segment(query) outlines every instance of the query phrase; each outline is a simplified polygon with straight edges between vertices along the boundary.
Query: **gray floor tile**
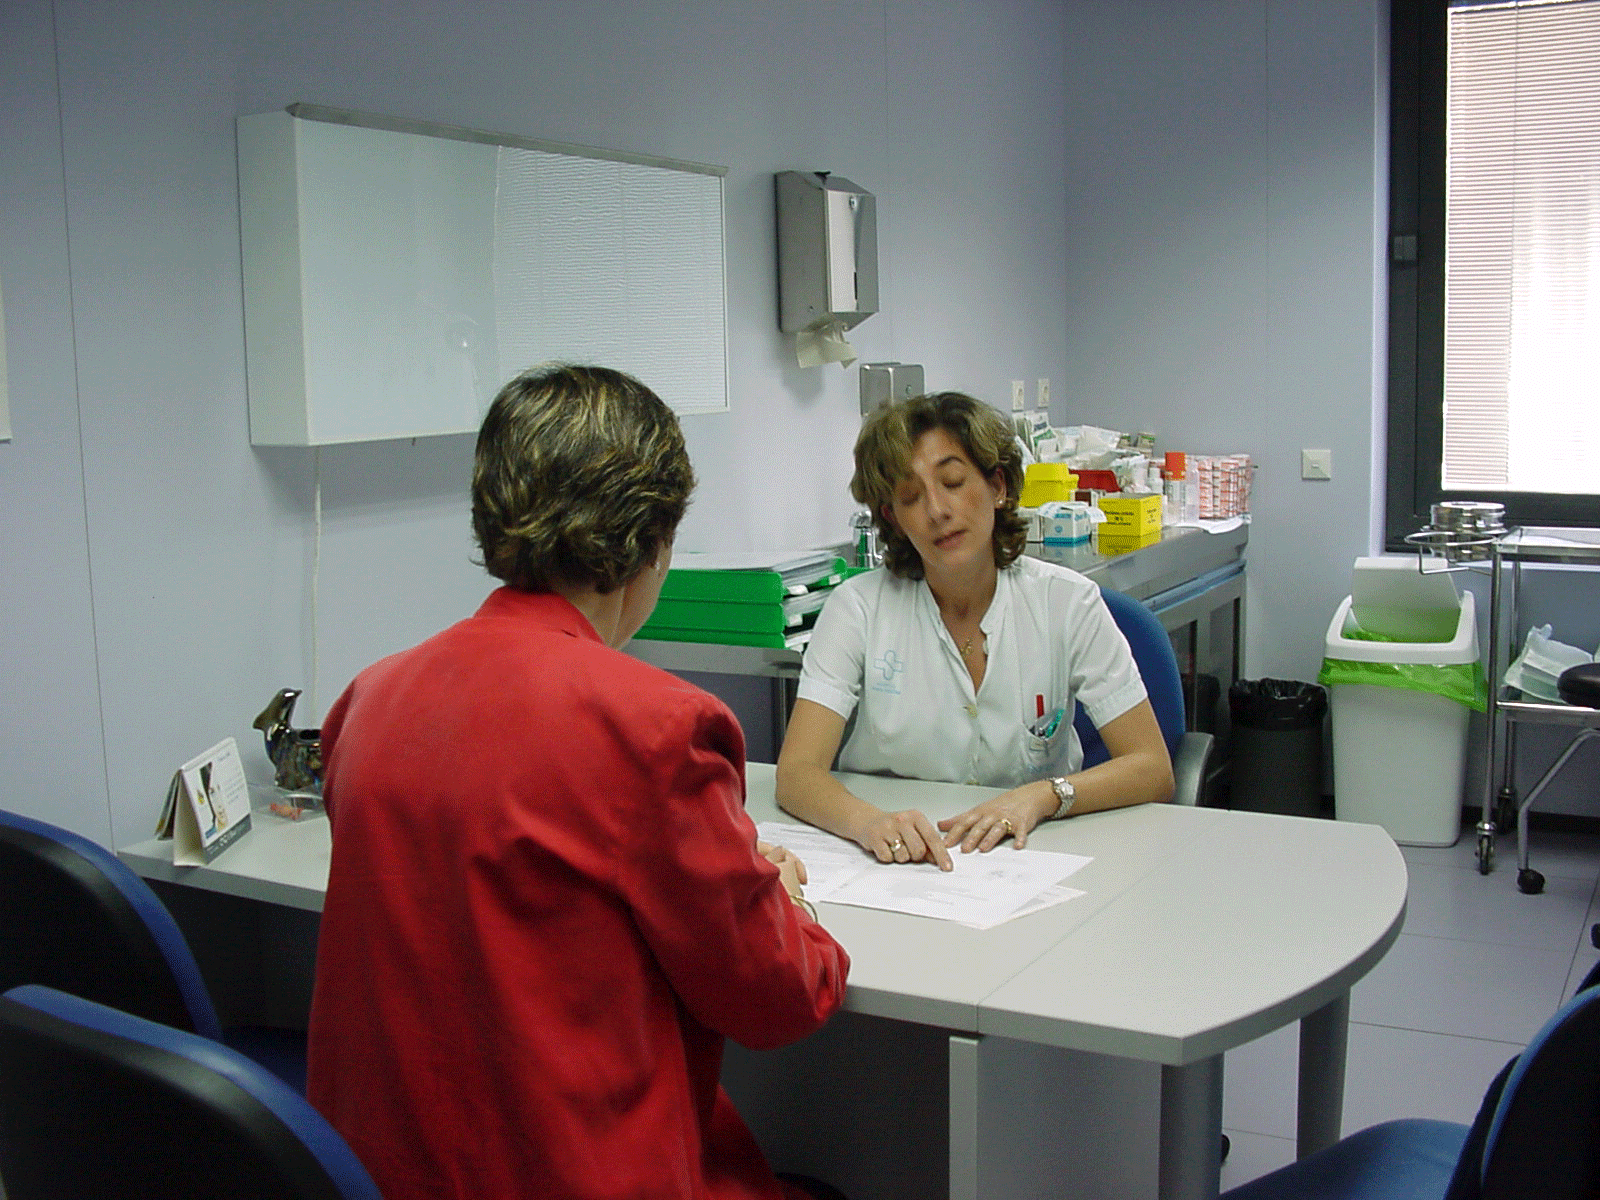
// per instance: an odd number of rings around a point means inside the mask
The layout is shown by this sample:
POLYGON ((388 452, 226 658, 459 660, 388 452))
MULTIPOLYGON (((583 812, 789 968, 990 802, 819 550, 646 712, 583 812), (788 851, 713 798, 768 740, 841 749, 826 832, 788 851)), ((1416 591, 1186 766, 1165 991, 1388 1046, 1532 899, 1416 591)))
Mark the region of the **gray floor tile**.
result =
POLYGON ((1380 1122, 1409 1116, 1470 1123, 1478 1109, 1488 1085, 1507 1060, 1522 1049, 1520 1044, 1426 1033, 1353 1023, 1349 1035, 1343 1131, 1346 1135, 1380 1122))
POLYGON ((1571 951, 1584 929, 1594 890, 1594 880, 1559 876, 1549 876, 1544 893, 1527 896, 1518 891, 1513 871, 1500 871, 1481 877, 1475 869, 1451 866, 1409 864, 1409 885, 1405 934, 1553 950, 1571 951))
MULTIPOLYGON (((1534 829, 1529 833, 1529 865, 1544 874, 1547 879, 1558 876, 1587 881, 1593 885, 1600 877, 1600 841, 1591 836, 1566 832, 1534 829)), ((1490 877, 1505 874, 1515 881, 1518 858, 1517 836, 1514 828, 1496 838, 1495 868, 1490 877)))
POLYGON ((1280 1138, 1231 1129, 1226 1131, 1231 1141, 1230 1153, 1221 1170, 1221 1187, 1224 1192, 1288 1164, 1295 1159, 1295 1141, 1291 1138, 1280 1138))
MULTIPOLYGON (((1600 838, 1590 835, 1560 831, 1534 829, 1530 831, 1530 864, 1548 877, 1559 876, 1600 881, 1600 838)), ((1461 838, 1451 847, 1400 847, 1407 864, 1436 866, 1453 865, 1477 870, 1475 818, 1464 823, 1461 838)), ((1485 879, 1507 874, 1514 885, 1517 859, 1517 837, 1514 829, 1496 836, 1496 867, 1485 879)))
POLYGON ((1296 1111, 1298 1056, 1298 1022, 1228 1052, 1224 1060, 1224 1089, 1223 1122, 1224 1128, 1293 1141, 1296 1133, 1296 1111))
POLYGON ((1563 1000, 1568 999, 1600 960, 1600 950, 1593 944, 1592 929, 1600 920, 1600 893, 1596 894, 1585 917, 1579 936, 1572 966, 1563 995, 1563 1000))
POLYGON ((1461 835, 1455 844, 1449 847, 1426 847, 1400 846, 1401 853, 1408 864, 1444 866, 1472 867, 1475 863, 1475 835, 1471 822, 1464 824, 1461 835))
POLYGON ((1402 934, 1387 956, 1352 990, 1351 1021, 1403 1029, 1481 1038, 1524 1044, 1557 1008, 1572 964, 1573 949, 1562 951, 1402 934))

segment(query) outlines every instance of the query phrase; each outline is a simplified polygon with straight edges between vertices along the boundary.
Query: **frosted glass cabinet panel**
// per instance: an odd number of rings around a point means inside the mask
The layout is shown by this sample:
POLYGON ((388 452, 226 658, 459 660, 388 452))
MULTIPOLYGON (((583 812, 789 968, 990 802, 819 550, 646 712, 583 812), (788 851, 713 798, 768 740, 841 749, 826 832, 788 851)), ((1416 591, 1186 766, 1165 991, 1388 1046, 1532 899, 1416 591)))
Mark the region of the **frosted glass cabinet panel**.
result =
POLYGON ((298 113, 330 111, 298 106, 292 111, 246 116, 238 121, 241 218, 251 439, 254 444, 318 445, 475 431, 488 402, 504 381, 528 366, 551 359, 601 363, 635 373, 681 413, 727 408, 722 182, 718 169, 581 155, 445 127, 376 127, 298 113))

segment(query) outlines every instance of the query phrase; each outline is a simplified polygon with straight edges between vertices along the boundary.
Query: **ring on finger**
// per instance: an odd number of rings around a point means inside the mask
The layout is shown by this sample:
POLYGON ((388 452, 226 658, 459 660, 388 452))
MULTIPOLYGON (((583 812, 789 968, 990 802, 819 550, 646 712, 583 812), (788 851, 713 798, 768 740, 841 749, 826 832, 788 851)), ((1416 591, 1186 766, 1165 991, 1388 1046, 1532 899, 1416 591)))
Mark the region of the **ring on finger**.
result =
POLYGON ((902 839, 896 838, 888 844, 888 849, 891 854, 896 853, 904 848, 905 844, 902 839))
POLYGON ((1009 834, 1015 835, 1015 831, 1011 821, 1008 819, 1002 819, 999 823, 1005 830, 1009 834))

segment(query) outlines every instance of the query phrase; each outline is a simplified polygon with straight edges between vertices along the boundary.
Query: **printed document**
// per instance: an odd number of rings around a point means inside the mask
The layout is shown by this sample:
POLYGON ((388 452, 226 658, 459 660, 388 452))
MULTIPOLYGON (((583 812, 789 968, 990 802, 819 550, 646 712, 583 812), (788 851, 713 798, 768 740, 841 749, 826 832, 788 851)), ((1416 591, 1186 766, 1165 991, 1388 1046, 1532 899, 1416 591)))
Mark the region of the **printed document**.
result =
POLYGON ((945 873, 931 863, 885 864, 865 852, 855 843, 808 825, 761 822, 757 829, 762 841, 786 847, 806 864, 806 899, 889 910, 953 921, 975 928, 988 929, 1014 918, 1085 894, 1080 890, 1064 886, 1062 882, 1093 860, 1086 856, 1003 846, 987 853, 951 853, 955 869, 945 873))

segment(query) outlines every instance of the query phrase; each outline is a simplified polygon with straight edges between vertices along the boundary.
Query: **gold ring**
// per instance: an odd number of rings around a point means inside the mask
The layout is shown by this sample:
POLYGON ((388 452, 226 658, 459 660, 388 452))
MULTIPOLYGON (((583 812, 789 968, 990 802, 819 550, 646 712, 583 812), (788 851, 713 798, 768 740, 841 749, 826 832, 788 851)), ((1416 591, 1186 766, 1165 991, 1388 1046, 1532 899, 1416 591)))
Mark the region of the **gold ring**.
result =
POLYGON ((1010 819, 1003 819, 999 822, 1005 829, 1008 834, 1014 835, 1015 831, 1010 819))
POLYGON ((895 853, 904 848, 904 843, 902 839, 897 838, 888 844, 888 849, 891 854, 895 853))

